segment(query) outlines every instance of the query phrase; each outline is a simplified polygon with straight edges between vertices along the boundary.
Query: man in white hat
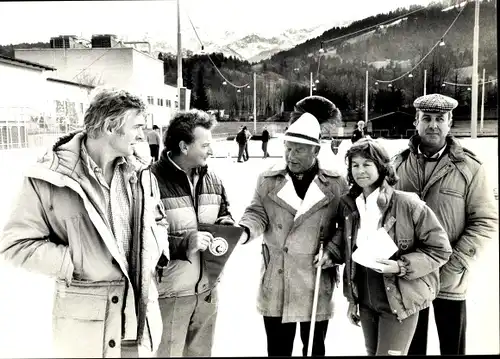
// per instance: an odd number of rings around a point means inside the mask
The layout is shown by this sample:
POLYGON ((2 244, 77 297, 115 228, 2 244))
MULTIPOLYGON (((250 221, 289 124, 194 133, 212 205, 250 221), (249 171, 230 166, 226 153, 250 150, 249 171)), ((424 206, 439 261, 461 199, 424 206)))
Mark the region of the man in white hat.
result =
MULTIPOLYGON (((430 94, 418 98, 413 102, 417 112, 415 124, 418 134, 410 139, 409 148, 397 155, 394 162, 397 173, 401 180, 395 185, 397 189, 417 193, 435 213, 449 236, 453 252, 448 262, 440 270, 440 291, 433 302, 434 314, 442 355, 456 355, 465 354, 466 332, 466 297, 469 272, 497 227, 497 214, 492 191, 487 180, 484 165, 473 153, 459 144, 449 133, 452 121, 452 111, 459 104, 452 98, 438 94, 430 94)), ((425 355, 427 347, 427 336, 429 308, 420 311, 416 331, 408 355, 425 355)))
MULTIPOLYGON (((293 348, 297 322, 299 322, 304 356, 306 356, 311 320, 316 268, 313 263, 321 241, 331 238, 335 230, 335 218, 340 198, 348 189, 346 180, 336 172, 324 169, 317 159, 320 148, 320 122, 340 115, 335 105, 323 97, 311 96, 297 103, 292 119, 297 119, 289 127, 284 137, 285 162, 276 164, 259 175, 252 202, 246 209, 239 223, 246 231, 241 243, 245 243, 263 235, 262 262, 262 275, 257 304, 258 311, 263 316, 267 339, 268 356, 291 356, 293 348)), ((324 265, 320 284, 312 352, 316 356, 325 356, 324 340, 327 332, 328 321, 332 316, 333 307, 332 296, 337 276, 337 267, 332 268, 331 260, 324 265)))

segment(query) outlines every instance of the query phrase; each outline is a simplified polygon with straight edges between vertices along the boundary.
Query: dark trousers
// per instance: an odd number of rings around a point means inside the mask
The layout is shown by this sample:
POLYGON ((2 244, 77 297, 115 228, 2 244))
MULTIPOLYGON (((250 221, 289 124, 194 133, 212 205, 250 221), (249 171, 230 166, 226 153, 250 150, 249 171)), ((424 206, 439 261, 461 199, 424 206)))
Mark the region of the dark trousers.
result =
POLYGON ((246 161, 248 158, 248 151, 246 147, 247 146, 246 143, 244 144, 238 144, 239 148, 238 157, 238 162, 246 161), (245 155, 245 151, 246 153, 246 158, 245 155))
MULTIPOLYGON (((433 301, 434 314, 440 345, 440 349, 441 355, 465 355, 466 339, 466 300, 460 301, 441 299, 438 298, 433 301)), ((420 312, 416 330, 409 350, 408 355, 426 355, 427 351, 427 342, 429 307, 420 312)))
POLYGON ((152 158, 156 161, 158 160, 159 152, 159 145, 155 144, 151 144, 149 145, 150 149, 150 153, 152 158))
POLYGON ((406 355, 408 351, 417 323, 418 317, 418 312, 399 322, 397 315, 383 311, 377 311, 370 308, 360 305, 359 309, 361 324, 364 336, 366 351, 369 356, 382 355, 406 355))
MULTIPOLYGON (((282 323, 282 317, 269 317, 263 316, 267 339, 267 344, 268 356, 291 356, 292 354, 297 322, 286 323, 282 323)), ((328 324, 328 320, 324 321, 317 321, 315 324, 313 341, 312 356, 325 356, 325 340, 328 324)), ((302 352, 303 356, 307 355, 310 326, 311 322, 300 322, 300 334, 303 346, 302 352)))
POLYGON ((263 158, 265 158, 269 157, 269 153, 267 151, 268 142, 262 142, 262 150, 264 154, 263 153, 263 158))

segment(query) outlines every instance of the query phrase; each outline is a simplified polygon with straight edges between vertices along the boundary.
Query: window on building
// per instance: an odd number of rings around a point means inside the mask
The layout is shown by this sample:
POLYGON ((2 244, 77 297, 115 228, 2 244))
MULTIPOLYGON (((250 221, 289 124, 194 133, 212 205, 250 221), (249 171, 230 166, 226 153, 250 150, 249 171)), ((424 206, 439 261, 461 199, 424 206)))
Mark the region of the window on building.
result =
POLYGON ((163 106, 163 99, 162 98, 158 98, 157 101, 157 105, 159 106, 163 106))
POLYGON ((80 111, 83 115, 84 111, 84 104, 82 103, 80 103, 80 111))
POLYGON ((154 103, 154 97, 152 96, 147 96, 147 100, 148 104, 149 104, 153 105, 154 103))
POLYGON ((179 106, 178 101, 175 101, 174 106, 175 104, 175 108, 178 108, 179 106))

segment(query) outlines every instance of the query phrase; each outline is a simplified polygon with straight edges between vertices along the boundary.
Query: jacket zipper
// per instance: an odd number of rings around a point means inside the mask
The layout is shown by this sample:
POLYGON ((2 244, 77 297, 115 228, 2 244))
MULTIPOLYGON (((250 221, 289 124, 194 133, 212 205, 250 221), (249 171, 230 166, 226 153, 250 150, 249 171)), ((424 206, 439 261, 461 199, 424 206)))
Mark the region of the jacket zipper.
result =
POLYGON ((142 290, 141 286, 142 276, 141 265, 142 239, 143 229, 142 223, 143 215, 142 206, 144 199, 144 195, 142 186, 140 186, 143 172, 142 171, 138 174, 136 183, 132 186, 133 206, 133 231, 132 244, 129 255, 129 270, 135 297, 135 305, 138 318, 138 327, 137 338, 140 340, 144 331, 145 321, 145 311, 142 304, 142 290))

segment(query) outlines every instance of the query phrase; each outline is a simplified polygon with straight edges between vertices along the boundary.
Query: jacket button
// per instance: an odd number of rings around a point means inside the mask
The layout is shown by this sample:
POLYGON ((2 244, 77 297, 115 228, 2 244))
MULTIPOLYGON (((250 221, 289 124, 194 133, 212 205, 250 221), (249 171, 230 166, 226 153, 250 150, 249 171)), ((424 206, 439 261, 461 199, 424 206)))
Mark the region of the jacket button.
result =
POLYGON ((283 228, 282 224, 278 224, 277 227, 281 230, 283 228))
POLYGON ((475 253, 475 251, 472 247, 470 250, 469 248, 469 253, 472 255, 476 254, 475 253))
POLYGON ((394 308, 393 313, 397 313, 397 310, 395 309, 394 308))
POLYGON ((288 247, 284 247, 283 250, 286 254, 288 251, 288 247))
POLYGON ((389 292, 391 288, 389 287, 386 288, 389 292))
POLYGON ((116 344, 114 340, 110 340, 109 343, 108 343, 111 348, 113 348, 117 345, 116 344))
POLYGON ((283 269, 279 268, 281 269, 278 269, 278 273, 281 274, 283 273, 283 269))
POLYGON ((114 257, 112 260, 112 265, 117 266, 118 266, 118 263, 114 257))
POLYGON ((112 303, 116 304, 116 302, 117 304, 119 300, 117 296, 113 296, 112 299, 112 303))

